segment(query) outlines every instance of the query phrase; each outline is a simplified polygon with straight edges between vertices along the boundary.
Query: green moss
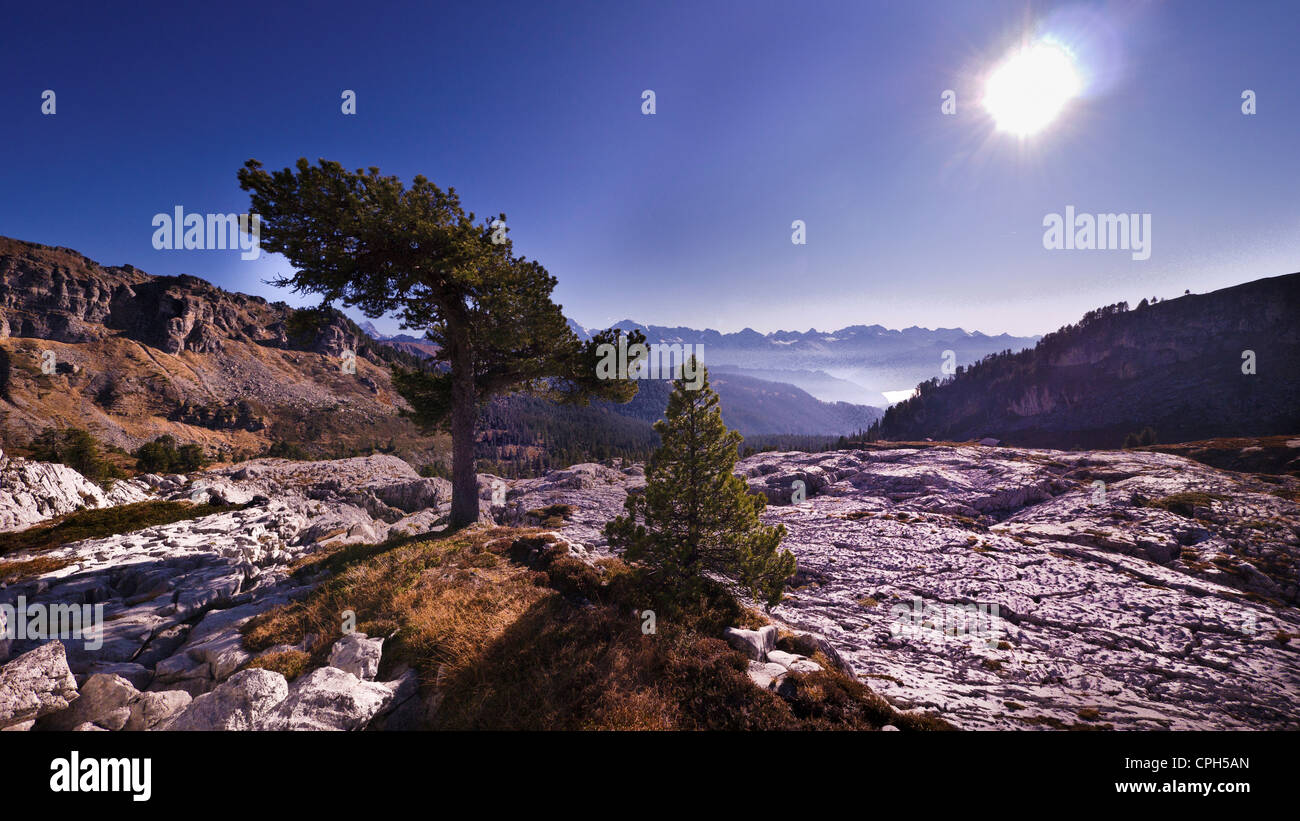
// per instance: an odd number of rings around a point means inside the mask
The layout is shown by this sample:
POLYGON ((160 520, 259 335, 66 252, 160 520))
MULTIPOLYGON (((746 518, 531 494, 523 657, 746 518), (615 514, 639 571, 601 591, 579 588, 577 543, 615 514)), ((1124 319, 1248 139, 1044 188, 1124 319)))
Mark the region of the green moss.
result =
POLYGON ((0 555, 20 551, 47 549, 87 539, 101 538, 135 531, 148 527, 196 518, 239 508, 235 506, 202 504, 197 505, 187 502, 153 500, 101 509, 86 509, 69 514, 51 523, 45 523, 19 532, 0 535, 0 555))

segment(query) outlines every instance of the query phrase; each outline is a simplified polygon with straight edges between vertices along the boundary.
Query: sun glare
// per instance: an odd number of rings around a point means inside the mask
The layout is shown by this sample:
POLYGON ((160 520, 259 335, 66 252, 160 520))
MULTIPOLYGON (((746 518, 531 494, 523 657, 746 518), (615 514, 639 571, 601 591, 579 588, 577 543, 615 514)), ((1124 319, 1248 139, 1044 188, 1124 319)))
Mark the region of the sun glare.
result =
POLYGON ((1053 121, 1069 101, 1081 91, 1082 85, 1072 55, 1059 45, 1048 41, 1039 41, 1012 54, 992 72, 986 83, 983 104, 994 120, 998 129, 1024 137, 1038 132, 1053 121))

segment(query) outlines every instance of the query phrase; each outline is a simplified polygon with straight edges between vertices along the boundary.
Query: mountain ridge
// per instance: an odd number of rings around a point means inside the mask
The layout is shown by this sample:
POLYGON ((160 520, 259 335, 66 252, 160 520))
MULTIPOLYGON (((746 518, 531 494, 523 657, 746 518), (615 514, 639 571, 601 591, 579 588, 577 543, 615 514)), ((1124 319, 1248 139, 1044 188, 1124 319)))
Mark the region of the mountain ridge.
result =
POLYGON ((994 355, 945 379, 920 383, 918 395, 889 409, 881 423, 881 436, 897 439, 968 439, 990 436, 1018 445, 1042 447, 1119 447, 1128 435, 1150 427, 1163 443, 1231 436, 1259 436, 1300 432, 1300 331, 1293 320, 1300 312, 1300 273, 1261 279, 1204 294, 1190 294, 1129 309, 1125 302, 1090 311, 1080 321, 1045 336, 1032 350, 994 355))
MULTIPOLYGON (((1037 343, 1039 336, 1019 337, 1005 333, 994 336, 962 329, 908 327, 900 330, 877 325, 851 325, 832 332, 783 330, 762 334, 749 327, 733 333, 674 326, 645 325, 626 318, 610 327, 626 331, 637 330, 645 334, 648 343, 703 345, 703 359, 712 371, 727 369, 761 379, 795 385, 824 402, 840 401, 883 407, 892 403, 886 394, 908 389, 938 374, 947 360, 970 365, 988 354, 1005 350, 1019 350, 1037 343)), ((590 331, 570 318, 569 324, 581 338, 590 338, 590 331)))

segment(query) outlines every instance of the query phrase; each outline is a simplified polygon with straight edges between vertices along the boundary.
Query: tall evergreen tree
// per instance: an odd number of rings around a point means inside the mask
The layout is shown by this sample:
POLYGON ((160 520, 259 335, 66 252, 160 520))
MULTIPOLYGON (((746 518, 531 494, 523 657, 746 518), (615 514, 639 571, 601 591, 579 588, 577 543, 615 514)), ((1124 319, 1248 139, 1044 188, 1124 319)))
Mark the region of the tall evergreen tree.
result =
POLYGON ((749 493, 746 483, 733 473, 742 436, 726 427, 721 417, 718 397, 709 384, 706 370, 702 384, 694 390, 682 379, 676 380, 664 418, 655 424, 663 443, 649 459, 646 470, 647 484, 644 494, 628 495, 624 513, 606 525, 605 533, 612 547, 624 549, 626 558, 647 564, 665 586, 687 592, 699 586, 709 574, 724 576, 770 607, 781 601, 786 581, 797 570, 794 554, 778 549, 786 531, 783 525, 765 527, 758 520, 767 500, 749 493))
POLYGON ((251 192, 252 211, 261 217, 261 246, 285 256, 297 270, 275 283, 322 297, 324 308, 338 301, 373 318, 394 312, 404 328, 417 329, 438 346, 435 371, 392 365, 394 387, 412 407, 411 418, 426 430, 449 429, 452 437, 452 528, 476 522, 479 513, 474 451, 479 407, 494 394, 525 390, 557 400, 585 403, 592 396, 626 402, 636 393, 636 383, 625 379, 600 380, 596 371, 598 345, 617 341, 610 330, 583 344, 568 326, 560 306, 550 299, 556 280, 539 263, 515 256, 505 225, 505 214, 480 222, 464 210, 453 187, 445 191, 419 175, 408 189, 397 177, 380 176, 378 167, 349 173, 339 163, 322 160, 314 167, 303 158, 292 168, 268 173, 257 160, 249 160, 238 174, 241 189, 251 192))

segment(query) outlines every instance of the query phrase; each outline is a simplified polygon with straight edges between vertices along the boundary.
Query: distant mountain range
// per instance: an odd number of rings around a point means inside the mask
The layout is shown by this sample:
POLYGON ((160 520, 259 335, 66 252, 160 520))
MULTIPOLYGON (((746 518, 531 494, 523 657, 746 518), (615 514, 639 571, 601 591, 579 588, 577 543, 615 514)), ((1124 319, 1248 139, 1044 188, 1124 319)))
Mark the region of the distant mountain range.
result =
MULTIPOLYGON (((855 325, 831 332, 807 331, 778 331, 763 335, 749 328, 735 333, 722 333, 716 330, 644 325, 627 318, 611 327, 623 330, 641 330, 649 343, 702 345, 703 359, 713 374, 727 373, 763 381, 792 385, 825 402, 840 402, 885 407, 910 392, 917 384, 940 374, 947 350, 955 364, 968 365, 989 354, 1007 350, 1018 351, 1034 345, 1040 337, 991 336, 961 329, 927 329, 913 326, 902 330, 891 330, 879 325, 855 325)), ((412 353, 431 353, 433 348, 427 341, 407 334, 383 335, 368 321, 359 326, 374 338, 412 353)), ((583 340, 590 339, 594 330, 568 318, 569 327, 583 340)))
MULTIPOLYGON (((726 423, 746 436, 763 435, 817 435, 838 436, 864 430, 884 413, 879 407, 840 401, 823 401, 791 380, 776 381, 752 372, 720 366, 710 369, 712 385, 719 395, 726 423)), ((640 384, 638 397, 626 405, 614 403, 596 403, 615 415, 632 417, 651 423, 660 418, 667 403, 670 383, 644 379, 640 384)), ((372 322, 361 322, 359 328, 383 344, 417 356, 430 356, 437 350, 433 343, 408 334, 386 335, 379 333, 372 322)), ((569 319, 569 325, 584 341, 591 338, 591 332, 569 319)), ((809 373, 803 381, 816 384, 816 378, 809 373)))
POLYGON ((1011 444, 1046 447, 1112 448, 1121 446, 1129 434, 1150 426, 1159 442, 1181 442, 1218 437, 1300 434, 1300 280, 1300 273, 1263 279, 1201 295, 1188 295, 1130 309, 1124 302, 1088 313, 1081 322, 1045 336, 1033 350, 992 357, 943 381, 924 384, 919 395, 889 409, 881 425, 881 435, 891 439, 964 439, 994 437, 1011 444))
MULTIPOLYGON (((948 350, 957 364, 971 364, 988 354, 1007 350, 1018 351, 1034 345, 1040 337, 991 336, 958 328, 925 329, 915 326, 895 331, 879 325, 856 325, 833 331, 779 331, 763 334, 748 328, 734 333, 640 324, 632 320, 624 320, 611 327, 644 332, 649 343, 703 345, 703 359, 713 373, 728 372, 757 379, 794 385, 822 401, 840 401, 884 407, 891 402, 885 392, 905 392, 940 373, 948 350)), ((570 319, 570 325, 581 338, 589 338, 591 331, 570 319)))

